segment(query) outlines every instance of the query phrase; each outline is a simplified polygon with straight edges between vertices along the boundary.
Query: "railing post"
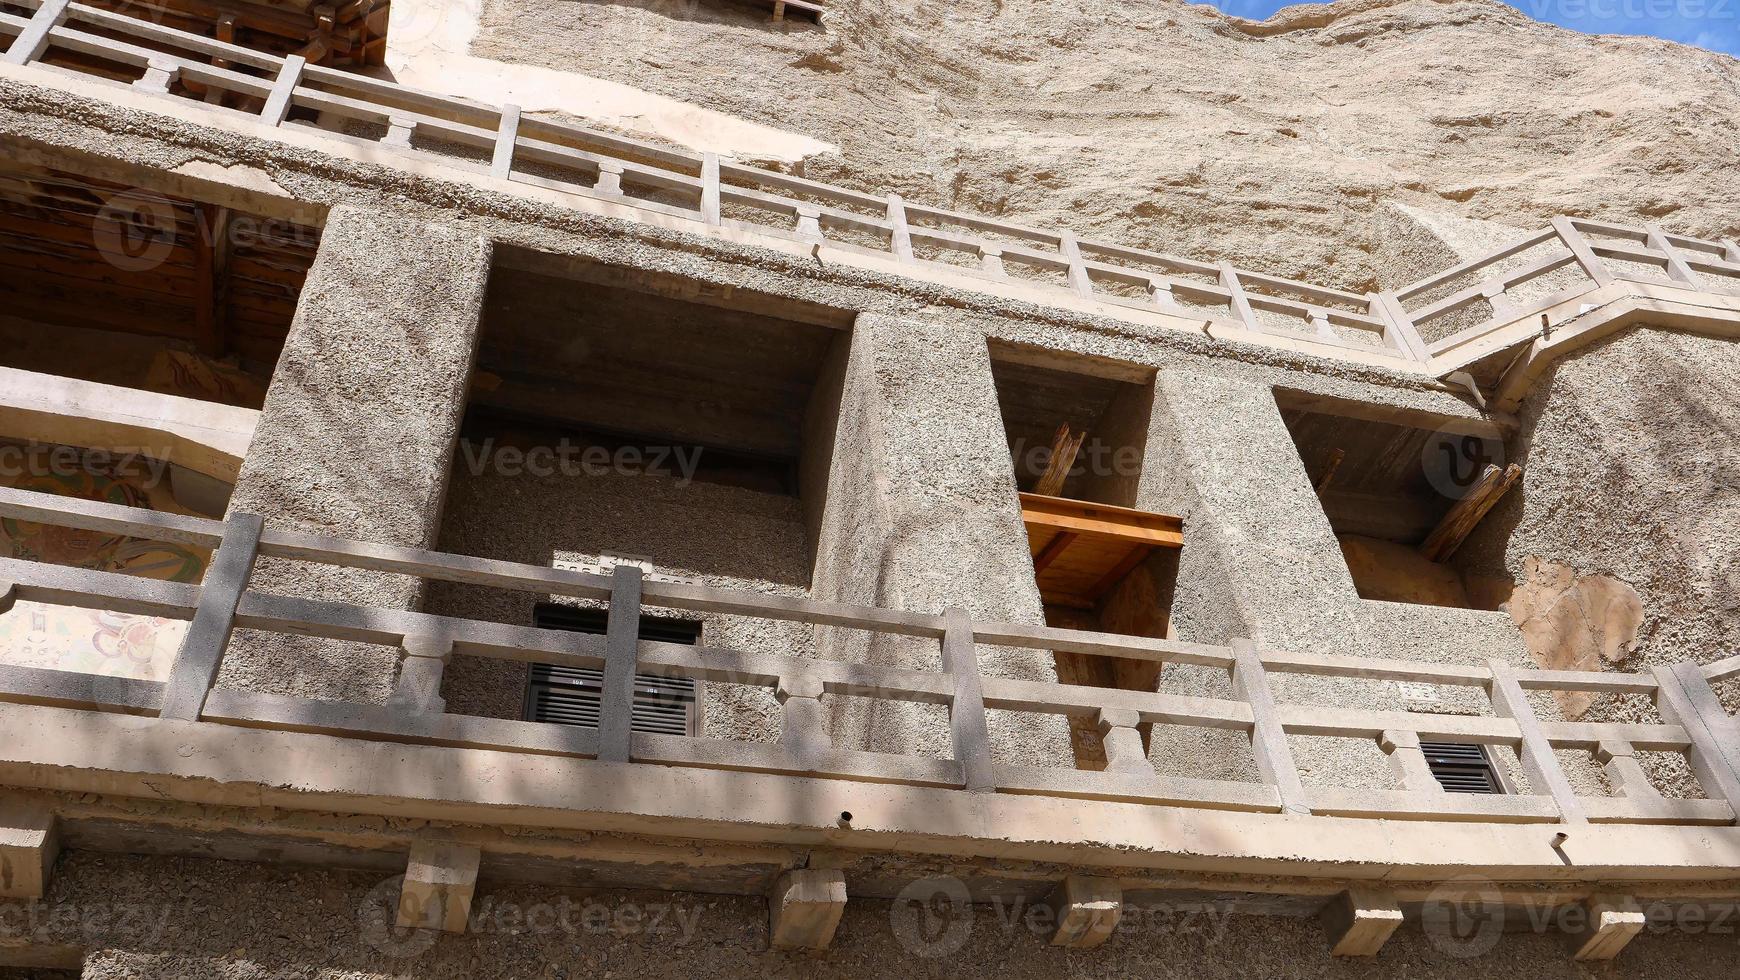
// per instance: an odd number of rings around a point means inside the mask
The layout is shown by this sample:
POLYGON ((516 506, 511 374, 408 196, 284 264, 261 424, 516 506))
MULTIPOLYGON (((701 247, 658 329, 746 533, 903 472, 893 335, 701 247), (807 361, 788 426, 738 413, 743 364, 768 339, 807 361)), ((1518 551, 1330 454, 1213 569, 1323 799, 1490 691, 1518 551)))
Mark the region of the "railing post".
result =
POLYGON ((963 609, 952 608, 945 611, 945 633, 942 643, 943 668, 953 680, 953 695, 949 712, 954 757, 960 763, 966 790, 976 792, 993 792, 995 787, 988 723, 971 620, 963 609))
POLYGON ((1277 788, 1284 813, 1310 814, 1302 784, 1255 642, 1244 638, 1235 638, 1231 643, 1234 661, 1231 673, 1234 696, 1248 703, 1253 719, 1251 742, 1256 766, 1263 781, 1277 788))
POLYGON ((1695 663, 1684 663, 1672 666, 1657 666, 1651 671, 1657 682, 1657 709, 1665 722, 1684 727, 1692 744, 1686 754, 1688 764, 1708 797, 1724 799, 1740 814, 1740 728, 1722 707, 1708 681, 1695 663))
POLYGON ((1593 251, 1587 240, 1577 228, 1572 220, 1565 216, 1558 216, 1552 219, 1552 227, 1564 245, 1570 250, 1585 273, 1600 287, 1611 285, 1616 279, 1602 260, 1593 251))
POLYGON ((1150 278, 1147 285, 1146 290, 1149 297, 1155 305, 1165 310, 1176 311, 1180 309, 1173 292, 1171 283, 1157 278, 1150 278))
POLYGON ((501 179, 510 179, 517 145, 517 139, 521 110, 519 106, 512 104, 502 106, 497 135, 493 150, 491 169, 492 176, 501 179))
POLYGON ((208 693, 216 677, 233 630, 236 611, 252 577, 264 521, 257 515, 237 513, 227 519, 222 541, 206 570, 196 610, 164 686, 159 717, 191 721, 199 720, 208 693))
POLYGON ((1395 349, 1421 362, 1430 361, 1431 354, 1413 321, 1394 293, 1371 293, 1369 311, 1378 315, 1385 321, 1388 331, 1387 338, 1395 349))
POLYGON ((781 722, 780 745, 803 759, 823 755, 832 749, 832 741, 827 731, 825 714, 819 700, 824 692, 823 682, 819 678, 807 673, 782 674, 775 692, 776 701, 781 705, 781 722))
POLYGON ((642 596, 642 570, 627 563, 615 565, 607 616, 606 660, 601 687, 598 738, 598 760, 610 762, 629 762, 632 742, 632 713, 639 642, 642 596))
POLYGON ((1062 257, 1069 263, 1068 280, 1072 290, 1085 297, 1092 297, 1093 289, 1077 239, 1073 232, 1067 230, 1060 233, 1059 250, 1062 257))
POLYGON ((1588 823, 1587 818, 1566 777, 1533 709, 1509 664, 1501 660, 1492 659, 1488 663, 1493 676, 1489 693, 1496 717, 1512 719, 1517 725, 1520 733, 1518 756, 1535 792, 1550 795, 1560 812, 1562 822, 1576 824, 1588 823))
POLYGON ((915 260, 907 217, 903 199, 899 194, 891 192, 888 196, 887 213, 891 228, 891 239, 890 248, 893 255, 902 262, 911 262, 915 260))
POLYGON ((300 83, 306 60, 301 55, 288 55, 285 60, 276 78, 266 103, 261 112, 261 118, 268 126, 278 126, 284 123, 292 106, 294 90, 300 83))
POLYGON ((25 65, 39 58, 49 46, 51 31, 65 21, 69 0, 44 0, 29 22, 8 48, 3 59, 8 64, 25 65))
POLYGON ((1248 329, 1261 332, 1262 328, 1258 324, 1244 288, 1234 267, 1226 261, 1222 261, 1218 263, 1220 284, 1229 292, 1231 310, 1248 329))
POLYGON ((1666 258, 1671 277, 1694 288, 1701 289, 1707 288, 1702 279, 1685 261, 1677 248, 1671 244, 1665 232, 1657 223, 1652 222, 1645 225, 1648 236, 1649 247, 1663 253, 1666 258))
POLYGON ((700 177, 701 185, 700 210, 704 223, 710 226, 718 226, 722 224, 720 178, 720 164, 718 154, 705 151, 702 155, 700 177))
POLYGON ((1653 785, 1636 759, 1633 747, 1628 741, 1601 740, 1594 754, 1597 762, 1602 765, 1617 797, 1637 799, 1659 799, 1662 795, 1653 785))
POLYGON ((1379 738, 1379 746, 1387 757, 1392 770, 1398 777, 1404 790, 1412 792, 1444 793, 1443 787, 1431 770, 1422 748, 1418 733, 1413 731, 1385 730, 1379 738))
POLYGON ((445 702, 440 693, 444 672, 453 652, 454 644, 450 638, 427 636, 406 636, 400 645, 403 653, 398 681, 388 700, 389 705, 406 708, 416 712, 441 713, 445 712, 445 702))

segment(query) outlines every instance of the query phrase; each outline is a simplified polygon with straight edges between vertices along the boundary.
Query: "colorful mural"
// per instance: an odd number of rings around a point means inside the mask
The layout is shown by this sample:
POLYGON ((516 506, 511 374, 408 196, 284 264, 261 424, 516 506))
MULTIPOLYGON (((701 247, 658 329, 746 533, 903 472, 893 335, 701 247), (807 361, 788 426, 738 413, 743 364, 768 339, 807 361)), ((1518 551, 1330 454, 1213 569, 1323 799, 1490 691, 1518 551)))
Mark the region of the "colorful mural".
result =
MULTIPOLYGON (((0 619, 0 663, 160 681, 165 678, 188 625, 184 621, 20 601, 0 619)), ((126 454, 0 441, 0 485, 121 505, 183 514, 190 513, 175 502, 168 477, 169 468, 160 461, 126 454)), ((11 519, 0 519, 0 555, 24 559, 180 582, 199 582, 210 556, 208 551, 181 545, 64 528, 11 519)))

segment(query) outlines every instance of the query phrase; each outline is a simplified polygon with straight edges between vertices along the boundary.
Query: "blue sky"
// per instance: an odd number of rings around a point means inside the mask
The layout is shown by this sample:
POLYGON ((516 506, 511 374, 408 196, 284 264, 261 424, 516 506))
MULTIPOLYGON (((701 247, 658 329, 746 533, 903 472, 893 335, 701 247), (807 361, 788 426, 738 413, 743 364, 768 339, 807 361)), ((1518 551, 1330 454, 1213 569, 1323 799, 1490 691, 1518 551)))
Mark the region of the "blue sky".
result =
MULTIPOLYGON (((1630 34, 1656 36, 1740 57, 1740 0, 1505 0, 1536 19, 1595 34, 1630 34)), ((1263 19, 1290 3, 1279 0, 1207 0, 1227 13, 1252 19, 1263 19)))

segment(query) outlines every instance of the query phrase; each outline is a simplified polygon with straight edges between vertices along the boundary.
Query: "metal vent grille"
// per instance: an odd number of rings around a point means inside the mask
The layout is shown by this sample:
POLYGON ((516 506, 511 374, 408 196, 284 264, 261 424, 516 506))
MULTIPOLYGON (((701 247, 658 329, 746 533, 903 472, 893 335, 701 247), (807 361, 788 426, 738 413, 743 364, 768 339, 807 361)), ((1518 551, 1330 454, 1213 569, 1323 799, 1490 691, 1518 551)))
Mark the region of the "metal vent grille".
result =
MULTIPOLYGON (((525 720, 594 728, 598 727, 601 698, 602 673, 600 669, 533 663, 523 711, 525 720)), ((656 734, 691 735, 698 731, 699 684, 695 679, 636 674, 631 723, 632 731, 656 734)), ((534 622, 537 627, 604 635, 607 612, 542 603, 535 609, 534 622)), ((642 618, 640 636, 643 640, 693 644, 698 641, 701 626, 699 622, 642 618)))
POLYGON ((1445 791, 1453 793, 1502 794, 1504 790, 1499 782, 1491 760, 1481 745, 1421 741, 1421 747, 1429 767, 1445 791))

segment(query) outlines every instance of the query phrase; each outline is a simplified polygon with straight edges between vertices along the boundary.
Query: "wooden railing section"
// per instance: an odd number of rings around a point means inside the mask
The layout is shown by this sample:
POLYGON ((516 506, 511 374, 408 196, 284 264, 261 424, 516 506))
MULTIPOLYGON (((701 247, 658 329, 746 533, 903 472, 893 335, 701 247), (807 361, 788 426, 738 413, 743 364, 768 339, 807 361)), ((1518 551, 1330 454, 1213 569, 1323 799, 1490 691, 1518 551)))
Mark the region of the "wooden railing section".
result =
POLYGON ((1399 819, 1721 825, 1733 823, 1740 803, 1740 730, 1718 702, 1710 684, 1740 674, 1740 658, 1627 673, 1515 669, 1503 663, 1459 665, 1262 650, 1247 640, 1219 646, 974 620, 958 609, 938 615, 832 603, 649 579, 632 565, 599 574, 326 538, 271 528, 246 513, 222 522, 0 488, 0 517, 217 548, 203 585, 176 583, 0 558, 0 610, 24 600, 186 619, 192 623, 167 680, 161 683, 0 665, 0 700, 338 736, 653 764, 1200 808, 1399 819), (341 601, 271 595, 249 589, 254 562, 263 556, 608 602, 607 635, 599 636, 462 619, 341 601), (402 651, 397 688, 386 705, 331 702, 212 687, 233 630, 240 628, 377 644, 402 651), (638 640, 639 621, 646 606, 805 623, 916 638, 938 644, 939 670, 907 669, 638 640), (441 667, 453 654, 603 668, 602 724, 595 729, 447 714, 440 696, 441 667), (778 740, 757 742, 630 732, 634 674, 663 674, 772 689, 782 708, 778 740), (1005 679, 979 673, 987 645, 1218 667, 1229 672, 1233 698, 1212 698, 1005 679), (829 694, 946 705, 953 750, 947 759, 861 751, 833 744, 819 700, 829 694), (1278 702, 1271 681, 1284 673, 1482 688, 1495 708, 1490 717, 1353 709, 1278 702), (987 710, 1092 718, 1104 734, 1109 767, 1102 771, 1010 765, 995 758, 988 734, 987 710), (1162 776, 1149 762, 1136 727, 1147 723, 1227 730, 1248 736, 1259 783, 1162 776), (1444 793, 1425 766, 1420 739, 1510 747, 1522 762, 1532 795, 1479 796, 1444 793), (1304 786, 1289 745, 1298 736, 1368 739, 1387 753, 1397 790, 1304 786), (1662 716, 1659 724, 1564 722, 1538 718, 1527 694, 1539 690, 1649 695, 1662 716), (1637 751, 1683 754, 1707 799, 1665 798, 1633 758, 1637 751), (1555 753, 1583 749, 1604 764, 1619 796, 1575 796, 1555 753))
POLYGON ((207 107, 244 114, 273 127, 311 128, 316 112, 372 129, 373 140, 321 130, 324 137, 382 147, 522 184, 631 204, 643 210, 805 243, 826 244, 838 254, 876 256, 913 267, 944 267, 989 281, 1049 287, 1108 304, 1182 315, 1243 329, 1251 342, 1377 352, 1429 367, 1435 354, 1553 305, 1545 300, 1518 300, 1516 291, 1563 269, 1574 269, 1576 280, 1553 294, 1559 301, 1638 274, 1609 266, 1609 260, 1660 268, 1674 283, 1717 291, 1740 290, 1740 245, 1669 234, 1653 225, 1635 228, 1561 218, 1551 228, 1495 253, 1395 291, 1362 294, 1236 268, 1227 262, 1204 262, 904 201, 899 195, 866 193, 575 125, 523 117, 519 109, 441 95, 230 44, 65 0, 14 0, 34 16, 0 13, 0 38, 11 37, 3 61, 31 65, 55 53, 75 56, 64 69, 108 78, 133 75, 133 88, 168 98, 196 98, 207 107), (1428 346, 1419 328, 1486 303, 1488 314, 1428 346), (1517 268, 1500 268, 1509 259, 1551 245, 1550 252, 1517 268))

